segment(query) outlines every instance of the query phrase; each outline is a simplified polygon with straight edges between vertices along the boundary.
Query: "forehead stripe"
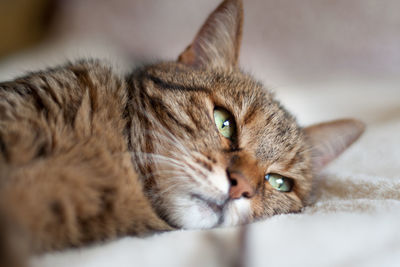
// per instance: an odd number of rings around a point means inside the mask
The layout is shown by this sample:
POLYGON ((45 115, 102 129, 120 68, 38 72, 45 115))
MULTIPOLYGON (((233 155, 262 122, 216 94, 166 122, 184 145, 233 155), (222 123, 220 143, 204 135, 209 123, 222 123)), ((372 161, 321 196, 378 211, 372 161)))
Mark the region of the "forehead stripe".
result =
POLYGON ((211 91, 203 87, 190 86, 181 84, 173 83, 161 79, 161 78, 153 76, 154 75, 146 75, 145 78, 150 80, 155 84, 163 88, 164 89, 170 90, 187 91, 198 91, 205 92, 209 93, 211 91))

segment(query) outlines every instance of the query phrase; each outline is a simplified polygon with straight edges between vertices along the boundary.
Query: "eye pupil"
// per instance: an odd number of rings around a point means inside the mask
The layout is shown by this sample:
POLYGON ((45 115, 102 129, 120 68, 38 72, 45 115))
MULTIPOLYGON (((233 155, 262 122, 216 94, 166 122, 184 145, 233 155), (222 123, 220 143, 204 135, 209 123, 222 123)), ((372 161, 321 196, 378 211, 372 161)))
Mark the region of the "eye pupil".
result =
POLYGON ((227 121, 224 121, 221 128, 229 127, 230 123, 229 124, 229 120, 225 120, 227 121))

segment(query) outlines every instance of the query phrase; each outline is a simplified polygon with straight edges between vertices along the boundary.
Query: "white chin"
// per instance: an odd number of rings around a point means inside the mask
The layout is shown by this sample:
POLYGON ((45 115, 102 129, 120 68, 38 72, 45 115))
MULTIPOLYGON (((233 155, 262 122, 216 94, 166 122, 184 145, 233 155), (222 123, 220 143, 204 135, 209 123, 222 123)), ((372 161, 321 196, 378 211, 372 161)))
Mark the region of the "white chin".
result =
POLYGON ((201 201, 190 199, 192 198, 175 198, 169 206, 169 218, 173 224, 184 229, 205 229, 214 227, 218 225, 220 218, 220 214, 216 213, 213 209, 206 204, 201 201))
POLYGON ((234 226, 248 222, 251 212, 250 201, 247 199, 243 199, 235 200, 227 204, 223 212, 223 219, 221 213, 215 211, 206 204, 199 202, 186 199, 179 199, 181 200, 174 202, 179 205, 174 205, 172 220, 174 224, 184 229, 206 229, 218 226, 234 226))
POLYGON ((194 205, 182 212, 179 224, 185 229, 206 229, 214 227, 218 225, 220 216, 214 212, 211 208, 205 206, 199 205, 194 205))

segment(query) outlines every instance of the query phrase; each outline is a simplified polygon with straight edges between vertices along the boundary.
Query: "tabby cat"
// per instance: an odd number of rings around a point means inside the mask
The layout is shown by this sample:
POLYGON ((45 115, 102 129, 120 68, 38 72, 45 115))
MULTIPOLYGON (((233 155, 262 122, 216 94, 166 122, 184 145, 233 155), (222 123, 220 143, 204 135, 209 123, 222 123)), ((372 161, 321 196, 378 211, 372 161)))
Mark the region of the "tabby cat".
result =
POLYGON ((301 211, 306 203, 312 186, 312 176, 355 141, 365 129, 362 123, 351 119, 338 120, 303 128, 298 125, 294 117, 287 112, 261 84, 237 67, 242 30, 243 13, 241 0, 225 0, 208 18, 192 42, 175 62, 164 62, 139 68, 126 77, 118 76, 107 64, 95 60, 72 63, 43 71, 35 72, 0 85, 0 252, 3 266, 17 266, 11 256, 18 252, 39 253, 84 245, 125 235, 143 236, 151 233, 181 228, 190 229, 237 225, 265 218, 277 214, 301 211))

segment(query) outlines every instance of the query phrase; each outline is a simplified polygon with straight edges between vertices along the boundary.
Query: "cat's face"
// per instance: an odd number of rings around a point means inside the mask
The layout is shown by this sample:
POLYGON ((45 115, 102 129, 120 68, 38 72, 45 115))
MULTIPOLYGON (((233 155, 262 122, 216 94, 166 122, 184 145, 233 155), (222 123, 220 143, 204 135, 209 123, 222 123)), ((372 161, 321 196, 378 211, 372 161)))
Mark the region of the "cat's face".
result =
POLYGON ((208 228, 221 225, 230 226, 252 221, 275 214, 299 211, 304 206, 311 187, 312 173, 337 156, 361 134, 363 125, 353 120, 343 120, 314 126, 303 129, 298 126, 295 120, 273 97, 262 85, 240 71, 237 66, 242 24, 242 3, 238 0, 226 0, 210 15, 193 42, 180 56, 177 62, 160 64, 142 69, 133 75, 131 82, 136 89, 139 120, 131 122, 134 130, 136 122, 146 129, 143 138, 136 138, 141 145, 140 151, 135 151, 135 161, 143 180, 147 195, 160 216, 173 226, 185 228, 208 228))
POLYGON ((249 77, 236 70, 230 72, 196 71, 179 64, 172 63, 148 68, 141 75, 145 93, 150 105, 146 109, 151 125, 148 130, 152 140, 152 178, 147 180, 149 193, 159 213, 172 225, 187 228, 206 228, 222 225, 235 225, 274 214, 299 211, 303 206, 303 201, 310 190, 311 172, 309 151, 302 132, 291 115, 286 112, 261 85, 249 77), (187 75, 193 75, 194 79, 187 79, 187 75))

